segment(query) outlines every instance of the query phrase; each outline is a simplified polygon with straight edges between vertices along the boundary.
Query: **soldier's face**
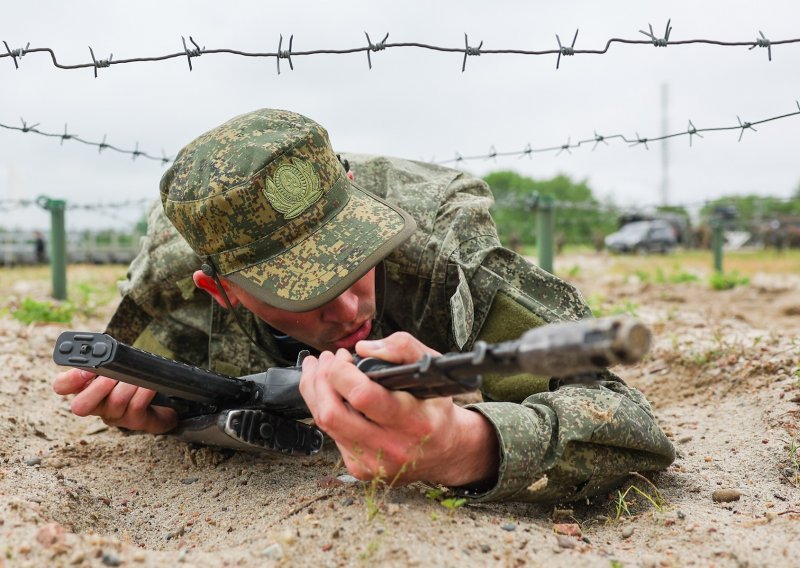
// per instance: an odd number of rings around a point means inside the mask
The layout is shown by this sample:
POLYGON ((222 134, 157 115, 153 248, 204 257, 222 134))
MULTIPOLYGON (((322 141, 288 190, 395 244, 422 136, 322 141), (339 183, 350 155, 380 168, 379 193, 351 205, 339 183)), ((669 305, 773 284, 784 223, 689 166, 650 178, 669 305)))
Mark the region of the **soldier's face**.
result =
POLYGON ((233 293, 248 309, 274 328, 316 349, 334 351, 339 348, 344 348, 352 351, 357 342, 368 337, 376 310, 375 289, 375 270, 374 268, 338 297, 320 308, 306 312, 290 312, 270 306, 255 298, 238 286, 231 285, 233 293))

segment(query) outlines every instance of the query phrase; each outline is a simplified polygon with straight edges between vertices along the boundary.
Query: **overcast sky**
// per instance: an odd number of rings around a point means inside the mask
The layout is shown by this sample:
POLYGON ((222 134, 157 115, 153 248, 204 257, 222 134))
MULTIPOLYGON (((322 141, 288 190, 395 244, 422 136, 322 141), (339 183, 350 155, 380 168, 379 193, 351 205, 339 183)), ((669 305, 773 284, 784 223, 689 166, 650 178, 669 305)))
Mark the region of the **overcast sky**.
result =
MULTIPOLYGON (((601 134, 652 137, 662 135, 661 84, 669 86, 668 131, 684 131, 690 118, 697 128, 731 125, 793 112, 800 97, 800 43, 774 46, 770 63, 765 49, 727 48, 705 45, 657 47, 614 44, 607 54, 564 57, 556 71, 556 56, 484 55, 468 58, 466 72, 461 73, 462 54, 398 48, 372 54, 373 69, 369 71, 365 54, 293 57, 294 72, 283 59, 279 77, 274 59, 207 54, 194 59, 192 73, 183 57, 155 63, 133 63, 101 69, 96 80, 91 69, 61 70, 54 67, 47 53, 32 53, 20 59, 18 71, 10 58, 0 59, 0 123, 18 126, 21 118, 47 132, 68 132, 130 149, 173 156, 185 143, 232 116, 261 107, 286 108, 306 114, 328 128, 335 149, 439 161, 462 155, 483 155, 493 146, 500 152, 560 145, 601 134)), ((761 29, 770 40, 800 38, 800 4, 796 1, 713 0, 668 2, 632 1, 536 1, 380 2, 375 0, 326 2, 206 1, 70 2, 65 1, 4 2, 0 36, 13 49, 26 46, 52 48, 63 65, 90 62, 89 45, 99 58, 123 59, 180 52, 182 36, 193 36, 201 47, 273 53, 283 33, 284 49, 294 33, 294 51, 364 46, 366 30, 375 43, 389 31, 389 42, 418 42, 462 48, 465 35, 485 49, 551 49, 557 47, 555 33, 567 44, 579 27, 576 49, 601 49, 608 38, 645 39, 638 31, 652 23, 658 37, 672 18, 671 41, 702 38, 729 41, 754 41, 761 29)), ((679 138, 669 143, 669 201, 674 204, 693 203, 722 195, 753 193, 789 197, 800 183, 800 117, 791 117, 746 131, 740 143, 737 132, 708 133, 702 138, 679 138)), ((43 194, 80 204, 156 197, 162 164, 65 141, 0 129, 0 200, 27 199, 43 194)), ((512 169, 540 179, 562 173, 587 181, 597 195, 627 206, 659 203, 663 161, 659 142, 635 148, 618 141, 566 152, 465 162, 461 166, 481 175, 495 169, 512 169)), ((97 212, 69 211, 69 228, 125 226, 142 213, 137 208, 97 212)), ((39 209, 0 212, 0 227, 48 227, 48 215, 39 209)))

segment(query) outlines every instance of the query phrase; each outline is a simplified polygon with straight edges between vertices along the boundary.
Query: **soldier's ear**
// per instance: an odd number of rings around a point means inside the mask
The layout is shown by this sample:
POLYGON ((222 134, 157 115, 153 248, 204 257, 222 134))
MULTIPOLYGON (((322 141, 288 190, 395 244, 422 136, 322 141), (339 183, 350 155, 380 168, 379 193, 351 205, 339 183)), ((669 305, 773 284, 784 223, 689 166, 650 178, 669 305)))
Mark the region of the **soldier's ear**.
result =
MULTIPOLYGON (((210 294, 217 303, 224 308, 228 307, 214 278, 201 270, 196 270, 193 275, 193 279, 196 286, 200 289, 205 291, 210 294)), ((239 300, 235 293, 233 293, 230 287, 224 279, 220 279, 220 283, 223 287, 231 303, 234 307, 238 304, 239 300)))

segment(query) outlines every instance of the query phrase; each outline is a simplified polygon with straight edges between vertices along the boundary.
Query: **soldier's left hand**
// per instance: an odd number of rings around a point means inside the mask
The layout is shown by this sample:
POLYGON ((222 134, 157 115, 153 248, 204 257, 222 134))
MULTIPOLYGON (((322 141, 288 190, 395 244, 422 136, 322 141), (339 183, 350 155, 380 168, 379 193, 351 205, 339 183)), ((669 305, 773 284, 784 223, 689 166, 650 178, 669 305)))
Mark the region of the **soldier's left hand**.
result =
MULTIPOLYGON (((481 414, 455 405, 451 398, 418 399, 405 392, 386 390, 357 369, 349 352, 341 349, 336 353, 324 352, 318 357, 308 357, 304 360, 300 390, 318 426, 335 441, 351 474, 364 481, 378 477, 387 482, 405 483, 420 480, 451 486, 459 486, 492 480, 498 473, 498 441, 493 427, 481 414)), ((399 332, 379 341, 361 341, 355 347, 361 357, 374 357, 400 364, 416 362, 426 353, 437 354, 406 332, 399 332)))

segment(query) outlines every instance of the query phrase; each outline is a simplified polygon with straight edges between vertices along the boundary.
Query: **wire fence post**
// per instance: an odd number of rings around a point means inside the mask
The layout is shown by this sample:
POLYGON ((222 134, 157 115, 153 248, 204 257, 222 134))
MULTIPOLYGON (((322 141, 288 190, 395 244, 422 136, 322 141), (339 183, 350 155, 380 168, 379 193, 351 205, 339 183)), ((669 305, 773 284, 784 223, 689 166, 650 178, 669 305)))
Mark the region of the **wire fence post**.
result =
POLYGON ((66 277, 66 243, 65 220, 66 201, 51 199, 45 196, 40 196, 36 202, 43 208, 50 211, 51 215, 50 254, 50 261, 52 280, 52 294, 55 299, 62 300, 67 300, 66 277))
POLYGON ((552 196, 541 196, 537 208, 537 237, 538 263, 540 267, 548 272, 553 273, 553 238, 555 209, 552 196))
POLYGON ((721 221, 717 219, 711 220, 712 236, 711 241, 713 256, 713 266, 715 271, 719 273, 723 273, 723 244, 724 240, 723 233, 723 225, 721 221))

